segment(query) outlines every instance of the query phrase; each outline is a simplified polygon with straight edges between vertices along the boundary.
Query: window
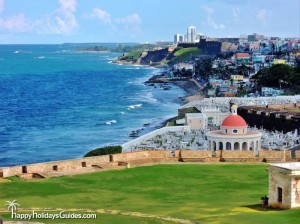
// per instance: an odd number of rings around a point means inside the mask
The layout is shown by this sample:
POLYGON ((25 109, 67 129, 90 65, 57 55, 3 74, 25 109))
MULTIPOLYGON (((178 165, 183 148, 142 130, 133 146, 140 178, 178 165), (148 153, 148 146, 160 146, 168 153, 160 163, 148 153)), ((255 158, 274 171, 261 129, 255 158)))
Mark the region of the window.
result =
POLYGON ((58 171, 58 166, 56 165, 54 166, 53 167, 53 171, 58 171))
POLYGON ((22 166, 22 173, 27 173, 27 167, 26 166, 22 166))
POLYGON ((237 128, 236 130, 235 128, 233 131, 234 134, 237 134, 238 132, 237 128))
POLYGON ((86 162, 82 162, 82 167, 86 167, 86 162))
POLYGON ((277 189, 278 195, 277 201, 280 203, 282 203, 282 188, 278 187, 277 189))
POLYGON ((225 133, 227 134, 227 129, 225 129, 225 133))

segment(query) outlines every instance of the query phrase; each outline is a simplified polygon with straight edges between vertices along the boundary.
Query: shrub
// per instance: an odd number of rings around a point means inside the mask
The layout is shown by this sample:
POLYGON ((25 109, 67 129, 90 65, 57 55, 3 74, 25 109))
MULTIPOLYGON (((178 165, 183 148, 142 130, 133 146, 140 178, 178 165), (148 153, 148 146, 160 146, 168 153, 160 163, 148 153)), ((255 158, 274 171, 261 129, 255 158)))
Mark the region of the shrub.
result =
POLYGON ((97 148, 93 150, 92 150, 83 156, 86 157, 97 156, 101 155, 105 155, 121 153, 122 151, 122 147, 120 146, 105 146, 107 147, 97 148))

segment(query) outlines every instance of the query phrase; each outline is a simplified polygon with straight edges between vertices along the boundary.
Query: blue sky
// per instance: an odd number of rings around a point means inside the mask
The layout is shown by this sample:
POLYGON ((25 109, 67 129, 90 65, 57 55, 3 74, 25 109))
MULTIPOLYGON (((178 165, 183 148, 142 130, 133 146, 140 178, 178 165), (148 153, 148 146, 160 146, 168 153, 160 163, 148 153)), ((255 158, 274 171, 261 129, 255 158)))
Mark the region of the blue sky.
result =
POLYGON ((211 37, 238 37, 242 34, 250 34, 255 32, 269 36, 300 37, 300 0, 171 0, 51 0, 0 0, 0 43, 48 43, 81 42, 149 42, 160 40, 172 40, 175 33, 186 33, 187 26, 192 25, 197 26, 197 31, 211 37))

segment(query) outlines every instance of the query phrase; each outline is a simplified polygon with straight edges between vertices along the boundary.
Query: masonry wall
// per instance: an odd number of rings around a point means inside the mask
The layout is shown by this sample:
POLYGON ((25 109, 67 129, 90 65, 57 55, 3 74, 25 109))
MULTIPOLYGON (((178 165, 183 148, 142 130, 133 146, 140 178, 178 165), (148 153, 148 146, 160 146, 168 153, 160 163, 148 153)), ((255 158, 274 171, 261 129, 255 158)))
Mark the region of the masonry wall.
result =
POLYGON ((276 208, 291 208, 291 179, 289 175, 286 174, 290 171, 278 167, 274 167, 270 166, 269 169, 269 206, 276 208), (278 200, 278 187, 282 188, 282 203, 280 203, 276 200, 278 200))
POLYGON ((71 160, 57 161, 42 163, 15 166, 6 168, 3 168, 3 177, 7 177, 17 175, 19 175, 23 173, 23 167, 26 167, 27 171, 27 173, 44 173, 53 172, 54 170, 54 166, 57 166, 57 171, 61 171, 74 170, 78 169, 83 168, 83 163, 85 163, 86 167, 90 167, 93 165, 100 165, 105 163, 109 163, 110 161, 109 155, 106 155, 102 156, 88 157, 76 159, 71 160))
POLYGON ((147 159, 165 160, 170 157, 170 152, 167 150, 155 150, 151 151, 142 151, 123 153, 111 155, 97 156, 91 157, 87 157, 76 159, 71 160, 57 161, 41 163, 32 164, 15 166, 6 168, 2 168, 1 174, 3 173, 3 177, 7 177, 12 176, 19 175, 23 174, 23 167, 27 167, 26 168, 27 173, 37 173, 41 174, 46 173, 57 171, 67 171, 72 170, 81 169, 85 167, 100 166, 107 165, 111 162, 129 162, 135 160, 147 160, 147 159))
MULTIPOLYGON (((6 168, 0 168, 0 177, 7 177, 22 174, 25 166, 27 173, 39 173, 41 174, 55 171, 54 168, 58 171, 64 171, 80 169, 86 167, 111 165, 111 162, 127 162, 140 160, 140 164, 147 161, 151 162, 168 161, 166 160, 175 161, 187 161, 210 162, 219 162, 222 157, 225 162, 257 162, 261 161, 268 162, 272 162, 291 161, 290 151, 277 151, 261 150, 257 152, 253 151, 225 150, 218 150, 213 153, 207 150, 175 150, 175 156, 171 155, 169 150, 150 150, 148 151, 144 151, 130 152, 117 154, 82 158, 70 160, 58 161, 49 162, 15 166, 6 168)), ((300 149, 295 152, 297 161, 300 161, 300 149)))
POLYGON ((225 150, 223 151, 222 152, 222 158, 251 158, 255 157, 255 152, 253 151, 247 151, 231 150, 225 150))
POLYGON ((296 156, 296 158, 299 162, 300 160, 300 150, 296 150, 295 152, 296 156))
POLYGON ((151 150, 147 151, 143 151, 131 152, 116 154, 112 155, 113 159, 113 161, 128 161, 142 159, 149 159, 151 158, 164 159, 168 158, 170 156, 170 152, 167 150, 151 150))
POLYGON ((284 161, 284 153, 289 154, 290 154, 290 151, 285 152, 283 151, 276 151, 266 150, 263 150, 259 151, 259 158, 262 160, 266 160, 266 162, 279 162, 284 161))
POLYGON ((181 158, 204 158, 211 157, 211 155, 210 151, 204 150, 181 150, 180 157, 181 158))

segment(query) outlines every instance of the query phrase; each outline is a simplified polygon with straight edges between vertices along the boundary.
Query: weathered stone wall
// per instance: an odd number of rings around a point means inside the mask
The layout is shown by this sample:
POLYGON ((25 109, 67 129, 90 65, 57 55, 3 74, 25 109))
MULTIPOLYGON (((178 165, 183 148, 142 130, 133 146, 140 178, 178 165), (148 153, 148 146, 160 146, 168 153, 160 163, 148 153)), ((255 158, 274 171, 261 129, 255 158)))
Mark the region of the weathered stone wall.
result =
POLYGON ((174 154, 175 152, 175 158, 178 158, 179 159, 181 151, 182 150, 175 150, 174 154))
POLYGON ((150 157, 155 159, 156 158, 162 159, 166 159, 170 157, 171 155, 170 156, 170 151, 168 150, 151 150, 153 151, 148 151, 148 153, 150 157))
POLYGON ((57 171, 63 171, 79 169, 83 167, 83 166, 90 167, 93 165, 97 165, 105 163, 109 163, 110 159, 109 160, 109 155, 106 155, 102 156, 88 157, 76 159, 71 160, 57 161, 42 163, 15 166, 6 168, 3 168, 3 177, 7 177, 17 175, 19 175, 23 173, 23 167, 26 167, 27 173, 46 173, 55 171, 54 168, 55 166, 57 169, 57 171))
POLYGON ((270 166, 269 169, 269 204, 271 207, 280 208, 291 208, 291 180, 290 176, 286 174, 284 169, 278 167, 274 167, 270 166), (282 203, 278 202, 278 187, 283 189, 282 190, 282 203))
POLYGON ((247 151, 231 150, 224 150, 222 153, 222 158, 254 158, 255 156, 255 152, 253 151, 247 151))
POLYGON ((129 152, 117 154, 112 155, 113 159, 113 161, 127 161, 141 159, 149 158, 149 154, 148 151, 139 151, 137 152, 129 152))
MULTIPOLYGON (((80 169, 84 167, 103 166, 108 166, 114 162, 127 162, 140 161, 140 164, 150 162, 157 162, 170 160, 175 161, 187 161, 210 162, 218 162, 222 157, 224 162, 256 162, 258 161, 271 162, 291 161, 291 155, 290 151, 276 151, 262 150, 258 152, 252 151, 226 150, 216 150, 212 156, 211 151, 205 150, 175 150, 175 156, 170 155, 170 150, 151 150, 147 151, 144 151, 130 152, 111 155, 99 156, 82 158, 70 160, 46 162, 47 163, 42 163, 14 166, 0 169, 0 177, 7 177, 21 174, 25 172, 30 173, 40 173, 40 174, 57 171, 64 171, 80 169)), ((300 161, 300 150, 296 150, 296 160, 300 161)))
POLYGON ((296 150, 295 152, 296 156, 296 158, 299 162, 300 160, 300 150, 296 150))
POLYGON ((179 157, 184 158, 206 158, 211 157, 211 152, 206 150, 181 150, 181 156, 179 157))
POLYGON ((300 104, 298 103, 296 104, 271 105, 263 106, 258 105, 254 106, 244 106, 238 108, 238 114, 244 118, 248 125, 252 126, 261 127, 261 126, 268 130, 274 131, 274 130, 286 132, 293 131, 296 129, 300 132, 300 125, 299 112, 297 117, 295 112, 290 112, 285 114, 279 113, 288 109, 296 109, 300 108, 300 104))
MULTIPOLYGON (((260 151, 259 152, 259 158, 262 160, 266 160, 266 162, 279 162, 284 160, 284 153, 286 153, 283 151, 276 151, 266 150, 262 150, 260 151)), ((288 153, 290 152, 286 152, 287 153, 288 153)))

